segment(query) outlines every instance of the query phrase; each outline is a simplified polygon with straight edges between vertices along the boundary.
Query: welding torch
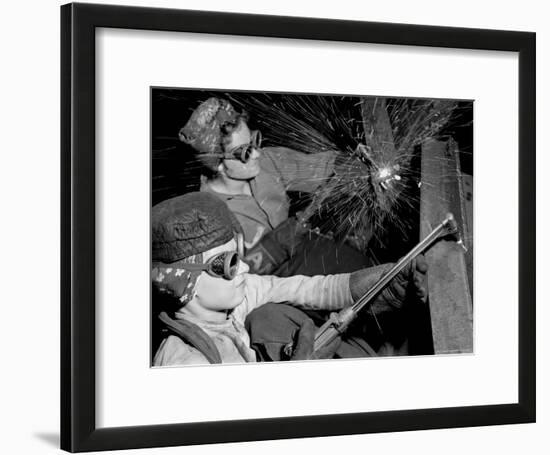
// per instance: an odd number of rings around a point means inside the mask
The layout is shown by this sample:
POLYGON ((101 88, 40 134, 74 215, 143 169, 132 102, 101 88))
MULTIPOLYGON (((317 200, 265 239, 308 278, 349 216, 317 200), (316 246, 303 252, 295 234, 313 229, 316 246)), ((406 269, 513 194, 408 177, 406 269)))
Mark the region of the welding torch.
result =
POLYGON ((389 270, 360 298, 352 305, 343 309, 337 313, 332 313, 330 317, 317 331, 315 335, 313 353, 323 348, 344 332, 355 318, 360 310, 372 301, 396 276, 399 273, 417 256, 430 246, 433 242, 441 237, 449 235, 455 235, 458 243, 462 244, 459 234, 458 226, 453 215, 449 212, 444 220, 438 225, 420 242, 406 255, 402 258, 389 270))

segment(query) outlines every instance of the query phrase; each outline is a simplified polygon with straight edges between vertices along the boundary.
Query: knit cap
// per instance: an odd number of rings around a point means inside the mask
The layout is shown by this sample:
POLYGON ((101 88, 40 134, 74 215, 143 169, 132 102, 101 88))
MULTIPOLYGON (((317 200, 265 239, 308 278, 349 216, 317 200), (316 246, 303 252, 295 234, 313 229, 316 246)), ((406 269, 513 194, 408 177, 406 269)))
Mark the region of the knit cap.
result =
POLYGON ((242 231, 240 225, 225 203, 215 195, 205 192, 193 192, 164 201, 154 206, 152 210, 152 280, 159 290, 166 292, 178 298, 184 304, 191 300, 194 294, 194 288, 202 271, 189 271, 184 268, 185 264, 194 263, 200 265, 203 261, 203 252, 224 244, 233 239, 235 234, 242 231))

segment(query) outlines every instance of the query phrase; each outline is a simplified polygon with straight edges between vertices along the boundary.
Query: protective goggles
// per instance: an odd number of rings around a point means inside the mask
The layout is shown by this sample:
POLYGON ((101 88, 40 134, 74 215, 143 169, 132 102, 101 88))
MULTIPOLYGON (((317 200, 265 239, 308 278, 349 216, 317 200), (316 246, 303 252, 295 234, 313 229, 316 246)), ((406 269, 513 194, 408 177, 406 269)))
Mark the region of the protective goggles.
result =
POLYGON ((224 159, 232 159, 239 160, 243 163, 247 163, 250 159, 252 155, 253 151, 258 149, 261 147, 262 137, 261 132, 257 130, 251 132, 251 140, 249 144, 244 144, 224 153, 224 159))
POLYGON ((236 251, 225 251, 214 256, 209 259, 203 264, 181 264, 177 266, 190 271, 204 271, 210 275, 217 278, 223 278, 227 280, 233 280, 237 275, 240 263, 240 254, 236 251))

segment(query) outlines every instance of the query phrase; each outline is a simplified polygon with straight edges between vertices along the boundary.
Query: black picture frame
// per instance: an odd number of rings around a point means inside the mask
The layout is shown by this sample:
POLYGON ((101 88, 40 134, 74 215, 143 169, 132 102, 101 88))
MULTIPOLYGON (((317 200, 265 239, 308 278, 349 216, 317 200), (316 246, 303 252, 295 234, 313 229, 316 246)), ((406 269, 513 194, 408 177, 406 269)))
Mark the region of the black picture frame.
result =
POLYGON ((303 18, 89 4, 69 4, 61 7, 61 352, 61 448, 71 452, 324 436, 534 422, 536 414, 535 397, 535 246, 535 33, 303 18), (106 428, 96 428, 95 419, 95 121, 95 31, 97 27, 253 36, 503 51, 519 53, 519 281, 518 312, 519 316, 518 403, 493 405, 261 419, 106 428))

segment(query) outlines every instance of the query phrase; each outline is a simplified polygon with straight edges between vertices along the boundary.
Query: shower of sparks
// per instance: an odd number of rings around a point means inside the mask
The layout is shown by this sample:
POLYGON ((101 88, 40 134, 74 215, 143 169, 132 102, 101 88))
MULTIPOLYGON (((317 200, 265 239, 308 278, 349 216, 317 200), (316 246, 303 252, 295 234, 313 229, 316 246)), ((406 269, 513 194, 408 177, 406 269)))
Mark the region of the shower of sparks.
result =
POLYGON ((243 96, 233 93, 226 95, 232 103, 249 112, 252 120, 264 134, 266 146, 284 146, 299 152, 309 154, 331 151, 335 154, 334 174, 324 179, 312 179, 306 170, 298 177, 303 182, 309 182, 312 190, 309 203, 301 215, 303 220, 339 238, 345 238, 360 250, 365 250, 373 237, 380 241, 389 225, 397 228, 405 238, 412 227, 408 218, 400 214, 415 207, 418 189, 420 185, 418 173, 411 165, 415 147, 430 137, 435 137, 450 120, 458 104, 451 101, 437 100, 364 98, 346 97, 307 95, 281 95, 259 94, 243 96), (379 108, 384 105, 391 128, 390 134, 393 138, 394 155, 385 152, 388 141, 376 132, 375 119, 361 112, 365 105, 379 108), (373 149, 373 144, 380 149, 373 149))
MULTIPOLYGON (((264 137, 264 146, 283 146, 304 154, 334 152, 334 173, 326 178, 315 177, 311 170, 303 169, 298 177, 303 187, 310 186, 309 194, 298 193, 299 200, 293 199, 301 209, 300 217, 323 234, 347 241, 362 251, 377 243, 382 246, 387 240, 387 232, 396 230, 405 240, 414 228, 414 217, 409 216, 418 208, 419 189, 421 184, 415 148, 429 138, 437 138, 442 128, 450 122, 456 124, 455 113, 460 111, 455 102, 443 100, 307 95, 294 95, 236 92, 222 94, 215 91, 200 91, 203 101, 211 96, 226 97, 238 108, 249 111, 251 127, 260 129, 264 137)), ((168 172, 165 178, 158 178, 155 188, 160 198, 168 194, 181 192, 184 180, 185 191, 197 190, 199 182, 188 177, 200 171, 201 165, 193 160, 187 160, 181 173, 168 172)), ((184 91, 173 91, 159 95, 163 101, 186 103, 188 109, 180 114, 182 123, 196 106, 196 93, 191 97, 184 91)), ((162 175, 164 167, 163 155, 172 151, 159 146, 154 161, 162 175)))

